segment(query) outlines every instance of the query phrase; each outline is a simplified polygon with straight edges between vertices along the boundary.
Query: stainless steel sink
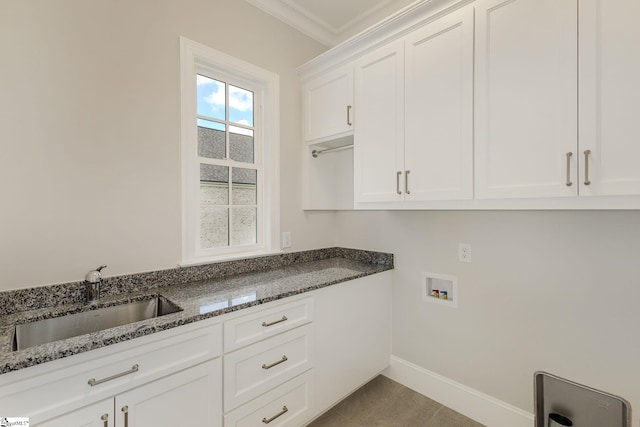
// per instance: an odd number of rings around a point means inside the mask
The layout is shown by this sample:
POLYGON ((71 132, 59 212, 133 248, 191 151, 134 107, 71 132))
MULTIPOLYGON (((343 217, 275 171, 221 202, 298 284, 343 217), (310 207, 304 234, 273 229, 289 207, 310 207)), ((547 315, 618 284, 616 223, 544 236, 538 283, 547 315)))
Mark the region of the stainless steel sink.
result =
POLYGON ((13 351, 20 350, 38 345, 81 335, 131 323, 158 317, 181 311, 182 309, 164 297, 159 296, 148 300, 132 302, 48 319, 21 324, 16 324, 13 341, 13 351))

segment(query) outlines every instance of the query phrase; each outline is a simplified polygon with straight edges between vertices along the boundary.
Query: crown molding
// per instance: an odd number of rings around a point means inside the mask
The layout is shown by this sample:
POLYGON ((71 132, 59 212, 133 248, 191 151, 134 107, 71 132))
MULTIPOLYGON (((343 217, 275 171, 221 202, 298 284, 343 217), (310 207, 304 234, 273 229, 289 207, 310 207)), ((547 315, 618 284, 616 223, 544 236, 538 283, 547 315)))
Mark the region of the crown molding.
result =
POLYGON ((302 13, 299 9, 288 6, 280 0, 246 0, 247 2, 282 21, 315 40, 328 47, 332 47, 339 43, 339 38, 336 30, 316 19, 312 19, 308 14, 302 13))
POLYGON ((403 9, 325 52, 308 62, 298 67, 298 73, 302 80, 311 78, 329 68, 350 62, 365 53, 403 36, 415 29, 442 16, 473 2, 475 0, 419 0, 403 9))

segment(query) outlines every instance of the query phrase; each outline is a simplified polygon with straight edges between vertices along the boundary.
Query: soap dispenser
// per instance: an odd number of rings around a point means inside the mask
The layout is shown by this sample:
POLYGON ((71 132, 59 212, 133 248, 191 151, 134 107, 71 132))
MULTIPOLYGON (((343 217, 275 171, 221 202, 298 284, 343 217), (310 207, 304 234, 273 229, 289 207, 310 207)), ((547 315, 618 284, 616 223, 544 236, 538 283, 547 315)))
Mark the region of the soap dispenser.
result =
POLYGON ((102 265, 94 270, 88 272, 85 277, 85 303, 95 303, 99 301, 100 295, 100 287, 102 280, 101 270, 107 267, 106 265, 102 265))

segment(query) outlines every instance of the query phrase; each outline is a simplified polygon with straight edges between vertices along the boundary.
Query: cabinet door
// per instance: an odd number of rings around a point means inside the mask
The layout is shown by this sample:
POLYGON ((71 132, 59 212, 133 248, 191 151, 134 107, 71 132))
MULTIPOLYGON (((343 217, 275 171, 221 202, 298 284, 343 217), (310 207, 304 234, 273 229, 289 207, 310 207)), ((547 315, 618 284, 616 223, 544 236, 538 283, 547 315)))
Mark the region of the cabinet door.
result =
POLYGON ((353 67, 349 65, 331 71, 305 84, 303 90, 305 112, 305 141, 324 140, 342 136, 353 131, 353 67))
POLYGON ((475 189, 477 198, 504 198, 573 196, 577 194, 577 25, 577 0, 481 0, 476 5, 477 44, 476 49, 476 90, 475 189))
POLYGON ((408 186, 405 190, 405 200, 427 200, 472 199, 473 193, 473 7, 468 7, 434 22, 408 36, 405 41, 406 64, 405 69, 406 80, 405 165, 408 186))
POLYGON ((390 362, 391 342, 392 286, 391 271, 376 274, 314 291, 316 336, 314 373, 316 382, 316 406, 318 413, 326 410, 371 379, 388 366, 390 362))
POLYGON ((638 102, 640 98, 640 51, 638 47, 640 40, 640 27, 637 22, 640 11, 640 2, 636 0, 582 0, 580 4, 580 135, 580 147, 579 158, 581 163, 580 180, 580 196, 603 195, 623 195, 640 194, 640 129, 638 125, 638 102), (586 176, 587 166, 584 160, 588 160, 588 177, 586 176), (585 156, 586 149, 591 151, 585 156))
POLYGON ((404 165, 404 46, 402 40, 389 44, 359 59, 355 66, 355 98, 358 124, 354 133, 354 198, 356 202, 377 202, 402 200, 404 165))
POLYGON ((34 423, 33 427, 113 427, 115 421, 113 416, 114 408, 114 400, 112 398, 90 405, 42 423, 34 423))
POLYGON ((222 386, 221 363, 219 358, 212 361, 206 362, 116 396, 115 403, 115 415, 118 426, 138 427, 211 426, 222 426, 222 399, 221 390, 222 386))

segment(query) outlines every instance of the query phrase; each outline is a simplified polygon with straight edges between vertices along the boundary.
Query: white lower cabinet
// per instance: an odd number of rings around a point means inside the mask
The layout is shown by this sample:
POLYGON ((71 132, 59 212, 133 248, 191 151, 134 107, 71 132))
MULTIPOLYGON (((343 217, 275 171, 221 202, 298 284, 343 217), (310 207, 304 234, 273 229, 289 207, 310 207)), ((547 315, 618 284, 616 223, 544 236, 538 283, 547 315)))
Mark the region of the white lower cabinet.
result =
POLYGON ((228 414, 224 418, 226 427, 251 427, 267 425, 277 427, 289 426, 294 427, 302 425, 313 413, 313 403, 314 383, 313 370, 310 370, 257 398, 228 414))
POLYGON ((220 322, 203 321, 98 349, 14 372, 0 375, 0 412, 22 417, 28 417, 32 426, 54 427, 105 426, 141 427, 171 425, 164 422, 150 424, 145 421, 161 414, 169 421, 176 418, 211 420, 210 426, 222 426, 221 383, 222 328, 220 322), (129 425, 125 423, 124 405, 129 408, 127 415, 129 425))
POLYGON ((44 427, 105 427, 114 425, 114 399, 108 399, 103 401, 90 405, 64 415, 55 418, 43 423, 35 424, 44 427))
POLYGON ((313 390, 314 320, 314 298, 307 297, 291 301, 286 300, 253 309, 243 316, 235 317, 225 322, 224 391, 225 426, 230 427, 286 426, 299 427, 314 414, 313 390))
POLYGON ((222 426, 221 413, 221 395, 220 391, 221 375, 221 362, 219 358, 185 370, 118 395, 114 398, 99 402, 37 425, 44 427, 83 427, 87 426, 106 427, 116 426, 131 427, 172 427, 178 425, 193 425, 222 426))
POLYGON ((308 324, 236 351, 225 356, 224 371, 224 402, 225 411, 231 410, 264 393, 312 367, 313 345, 313 330, 312 325, 308 324))
POLYGON ((224 349, 226 353, 246 346, 290 330, 295 327, 307 324, 313 320, 313 298, 306 298, 298 301, 277 304, 273 307, 266 306, 255 312, 231 319, 224 323, 224 349))
POLYGON ((195 426, 226 427, 303 426, 382 371, 389 364, 391 343, 391 272, 387 271, 320 289, 315 291, 139 338, 0 376, 0 413, 29 417, 33 427, 151 427, 195 426))
POLYGON ((377 375, 389 365, 391 346, 391 272, 388 271, 323 288, 309 293, 303 298, 294 297, 253 310, 242 317, 236 317, 225 322, 224 389, 225 427, 251 427, 278 426, 299 427, 307 424, 349 394, 377 375), (246 344, 238 349, 238 343, 246 344))
POLYGON ((335 404, 377 375, 389 365, 391 349, 391 270, 325 288, 314 292, 315 308, 315 362, 314 371, 316 391, 316 406, 321 413, 335 404))
POLYGON ((222 426, 221 394, 220 385, 222 381, 221 368, 221 360, 218 358, 122 394, 115 397, 115 414, 117 426, 132 427, 165 427, 197 425, 208 426, 222 426))

